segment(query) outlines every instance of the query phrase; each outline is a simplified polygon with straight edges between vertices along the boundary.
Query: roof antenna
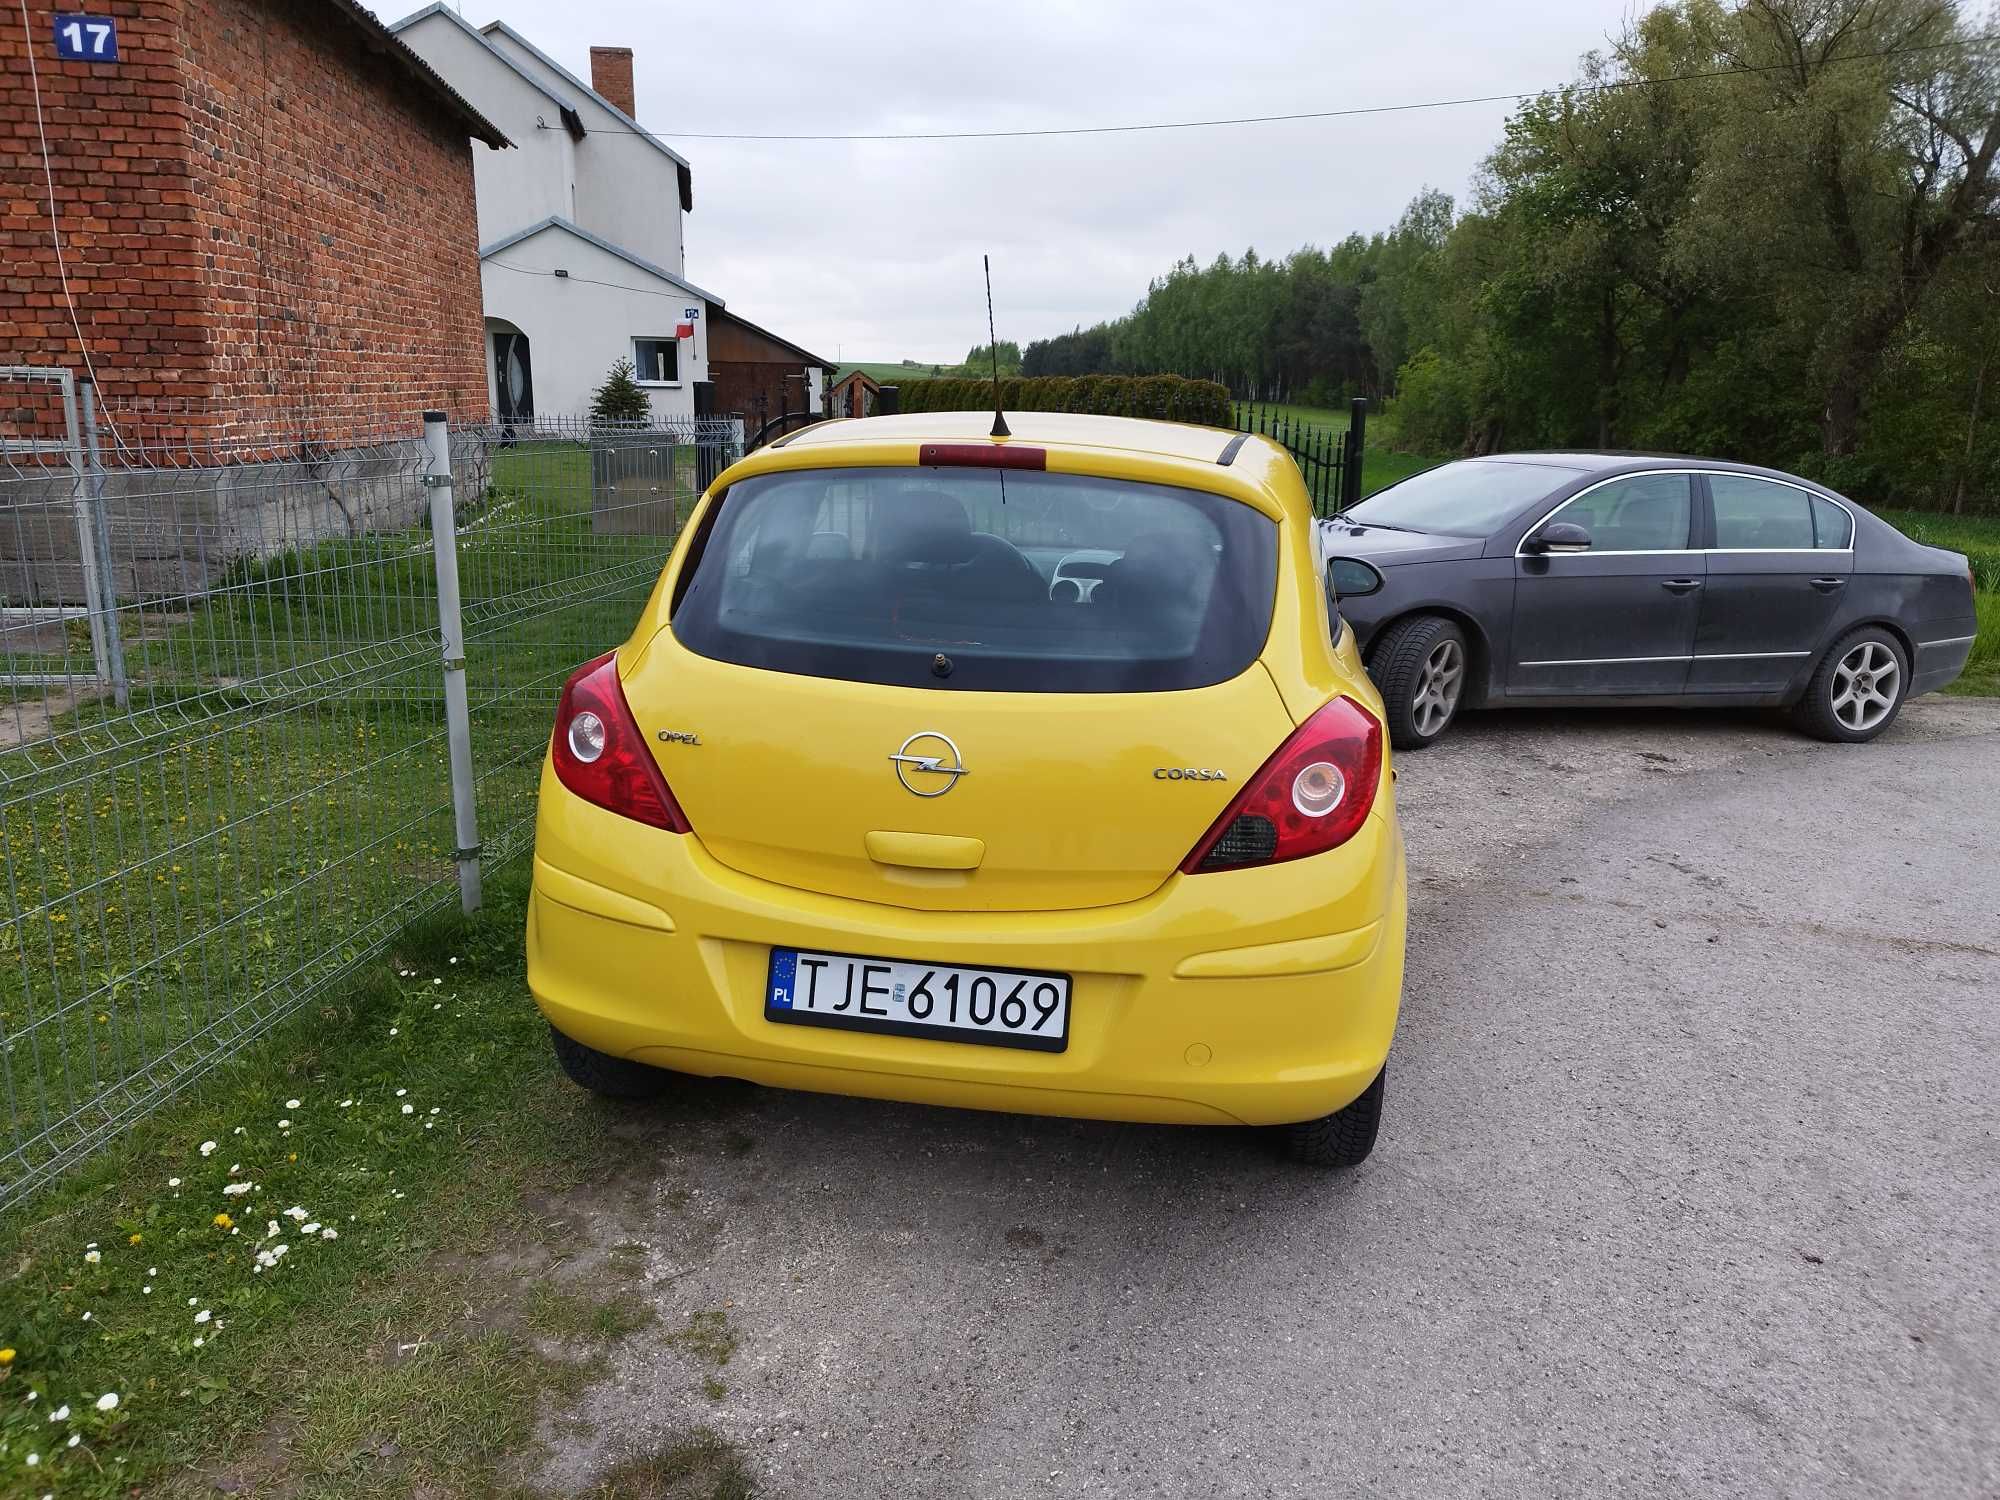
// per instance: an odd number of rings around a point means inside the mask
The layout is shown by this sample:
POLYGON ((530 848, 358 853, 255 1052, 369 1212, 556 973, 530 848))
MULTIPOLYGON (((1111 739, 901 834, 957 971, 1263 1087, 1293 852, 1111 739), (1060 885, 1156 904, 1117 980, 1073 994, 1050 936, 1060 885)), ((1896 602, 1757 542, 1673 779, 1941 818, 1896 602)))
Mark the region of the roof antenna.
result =
POLYGON ((1012 435, 1002 412, 1000 376, 999 372, 991 287, 990 256, 983 253, 982 261, 985 272, 986 292, 989 320, 989 351, 991 358, 994 401, 994 422, 989 436, 1003 439, 1012 435))

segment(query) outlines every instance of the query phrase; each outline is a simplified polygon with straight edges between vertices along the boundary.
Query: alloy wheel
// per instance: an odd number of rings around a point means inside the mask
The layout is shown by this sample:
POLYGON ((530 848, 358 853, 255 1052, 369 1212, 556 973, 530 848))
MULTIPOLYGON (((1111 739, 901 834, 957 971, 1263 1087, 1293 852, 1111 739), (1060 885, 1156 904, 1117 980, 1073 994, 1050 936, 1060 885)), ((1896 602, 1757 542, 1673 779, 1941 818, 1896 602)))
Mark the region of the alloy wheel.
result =
POLYGON ((1893 651, 1881 641, 1860 642, 1840 659, 1833 674, 1831 708, 1837 721, 1849 731, 1864 732, 1881 724, 1896 706, 1901 668, 1893 651))
POLYGON ((1461 693, 1464 671, 1464 653, 1461 643, 1453 638, 1438 642, 1426 658, 1420 672, 1411 704, 1411 717, 1418 734, 1427 739, 1440 732, 1455 711, 1461 693))

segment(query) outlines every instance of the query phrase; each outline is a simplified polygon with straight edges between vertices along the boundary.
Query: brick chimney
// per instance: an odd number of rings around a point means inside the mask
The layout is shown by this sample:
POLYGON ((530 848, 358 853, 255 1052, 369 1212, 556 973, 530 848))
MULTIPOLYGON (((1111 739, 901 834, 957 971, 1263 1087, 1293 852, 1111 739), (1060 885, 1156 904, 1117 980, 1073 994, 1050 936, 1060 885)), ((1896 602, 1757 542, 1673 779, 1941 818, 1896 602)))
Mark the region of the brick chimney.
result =
POLYGON ((592 87, 628 116, 636 117, 632 49, 623 47, 591 46, 590 53, 592 87))

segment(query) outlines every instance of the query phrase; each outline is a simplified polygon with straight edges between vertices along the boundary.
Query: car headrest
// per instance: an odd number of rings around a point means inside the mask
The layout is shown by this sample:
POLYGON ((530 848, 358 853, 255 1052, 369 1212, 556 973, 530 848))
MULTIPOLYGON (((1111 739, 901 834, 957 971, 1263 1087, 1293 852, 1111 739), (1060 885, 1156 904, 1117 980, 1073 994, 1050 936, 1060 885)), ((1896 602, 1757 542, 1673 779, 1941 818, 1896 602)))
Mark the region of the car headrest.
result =
POLYGON ((878 497, 871 520, 878 540, 877 555, 887 562, 941 565, 960 564, 970 560, 974 551, 972 527, 963 507, 954 497, 939 491, 893 491, 878 497))

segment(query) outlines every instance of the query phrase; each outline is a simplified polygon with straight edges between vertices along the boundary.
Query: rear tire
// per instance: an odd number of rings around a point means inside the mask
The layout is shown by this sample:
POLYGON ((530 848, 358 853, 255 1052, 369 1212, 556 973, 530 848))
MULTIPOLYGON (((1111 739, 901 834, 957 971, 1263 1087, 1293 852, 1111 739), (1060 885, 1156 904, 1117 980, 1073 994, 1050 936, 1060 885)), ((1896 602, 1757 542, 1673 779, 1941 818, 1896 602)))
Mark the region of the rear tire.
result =
POLYGON ((671 1087, 672 1075, 663 1070, 601 1052, 568 1037, 551 1026, 551 1036, 555 1053, 564 1072, 573 1083, 603 1097, 618 1099, 647 1099, 657 1097, 671 1087))
POLYGON ((1285 1154, 1294 1162, 1318 1168, 1346 1168, 1358 1165, 1369 1157, 1377 1139, 1383 1107, 1386 1075, 1386 1064, 1364 1092, 1345 1108, 1323 1117, 1283 1127, 1285 1154))
POLYGON ((1382 637, 1370 655, 1370 673, 1384 700, 1391 743, 1398 750, 1420 749, 1438 739, 1455 719, 1468 687, 1470 656, 1463 631, 1449 619, 1436 615, 1416 615, 1395 623, 1382 637))
POLYGON ((1894 722, 1907 695, 1910 666, 1903 646, 1892 634, 1879 627, 1869 626, 1853 631, 1834 645, 1819 662, 1795 711, 1795 720, 1804 732, 1822 740, 1844 743, 1865 743, 1879 736, 1894 722))

